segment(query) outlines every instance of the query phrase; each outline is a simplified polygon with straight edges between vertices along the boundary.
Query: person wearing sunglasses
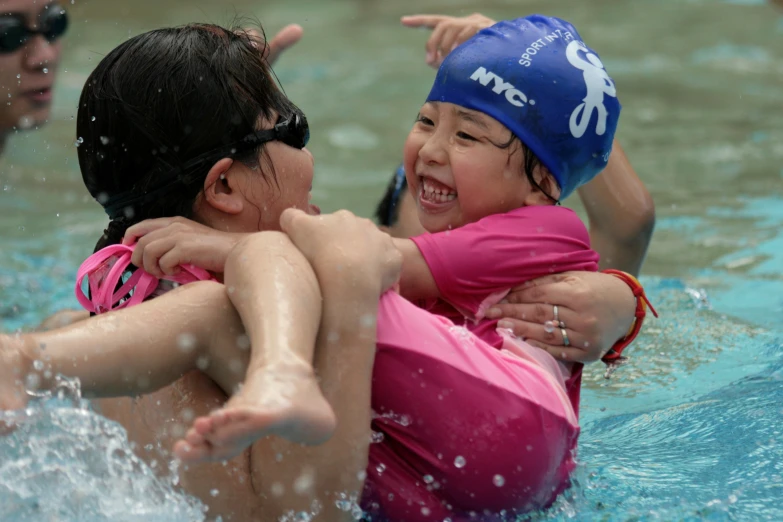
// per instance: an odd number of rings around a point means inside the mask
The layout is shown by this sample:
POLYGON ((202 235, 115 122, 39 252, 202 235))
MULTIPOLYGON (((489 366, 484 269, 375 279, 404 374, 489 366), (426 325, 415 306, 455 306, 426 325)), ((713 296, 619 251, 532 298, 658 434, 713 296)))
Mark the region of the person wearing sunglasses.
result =
POLYGON ((50 114, 53 87, 59 63, 63 36, 68 28, 68 14, 60 3, 31 0, 0 0, 0 93, 5 101, 0 111, 0 151, 8 136, 14 131, 35 128, 47 122, 50 114))

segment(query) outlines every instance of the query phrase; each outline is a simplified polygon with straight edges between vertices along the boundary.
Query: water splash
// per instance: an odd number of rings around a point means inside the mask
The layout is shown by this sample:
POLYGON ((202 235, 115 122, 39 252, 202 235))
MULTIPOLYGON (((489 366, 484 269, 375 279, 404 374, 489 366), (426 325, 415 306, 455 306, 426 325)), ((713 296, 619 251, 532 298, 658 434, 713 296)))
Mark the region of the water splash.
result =
POLYGON ((197 500, 174 490, 172 477, 158 477, 151 468, 134 454, 124 429, 118 424, 96 414, 80 396, 78 381, 58 377, 54 390, 35 394, 37 398, 26 410, 16 415, 18 428, 11 434, 0 439, 0 519, 18 522, 38 522, 44 520, 56 520, 62 522, 97 522, 101 521, 142 522, 203 521, 206 508, 197 500))

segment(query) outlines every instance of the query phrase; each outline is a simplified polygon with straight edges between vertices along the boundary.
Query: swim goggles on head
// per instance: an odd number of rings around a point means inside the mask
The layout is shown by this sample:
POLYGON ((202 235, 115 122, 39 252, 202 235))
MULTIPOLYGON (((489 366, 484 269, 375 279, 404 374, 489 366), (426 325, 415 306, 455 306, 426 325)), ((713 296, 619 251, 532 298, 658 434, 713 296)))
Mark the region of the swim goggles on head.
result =
MULTIPOLYGON (((139 304, 151 296, 158 287, 160 279, 139 267, 130 273, 131 258, 135 245, 116 244, 108 246, 93 254, 81 265, 77 273, 75 292, 78 302, 89 312, 98 314, 139 304), (88 278, 89 294, 85 294, 83 284, 84 278, 88 278)), ((193 265, 181 265, 179 274, 162 278, 180 284, 185 284, 202 280, 216 280, 209 272, 193 265)))
POLYGON ((54 3, 45 6, 37 16, 37 29, 32 29, 26 25, 26 16, 21 13, 12 13, 0 14, 0 54, 12 53, 20 48, 31 38, 37 35, 41 35, 50 43, 55 41, 65 33, 68 26, 68 17, 64 8, 54 3))
POLYGON ((105 212, 113 219, 123 214, 124 209, 132 205, 140 205, 159 199, 163 194, 183 185, 188 185, 204 175, 203 171, 196 168, 203 163, 213 162, 222 157, 234 156, 253 149, 265 143, 272 141, 280 141, 294 148, 303 149, 309 141, 310 134, 307 119, 301 112, 296 112, 282 122, 280 116, 273 128, 253 132, 237 142, 229 144, 200 155, 184 164, 178 171, 177 175, 165 177, 157 183, 152 185, 140 196, 137 191, 130 191, 111 196, 103 205, 105 212), (184 174, 191 170, 191 174, 184 174))
POLYGON ((248 142, 255 146, 272 141, 280 141, 294 148, 303 149, 307 144, 310 138, 309 127, 306 117, 301 113, 295 113, 284 121, 280 121, 280 116, 272 129, 257 131, 249 135, 243 140, 248 142))

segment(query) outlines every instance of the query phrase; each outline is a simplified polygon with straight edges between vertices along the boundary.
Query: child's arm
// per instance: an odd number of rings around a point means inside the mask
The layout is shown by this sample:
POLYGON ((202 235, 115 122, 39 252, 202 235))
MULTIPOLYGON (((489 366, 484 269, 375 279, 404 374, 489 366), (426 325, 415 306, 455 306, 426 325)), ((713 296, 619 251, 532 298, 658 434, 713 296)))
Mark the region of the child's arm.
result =
POLYGON ((411 301, 422 299, 438 298, 440 295, 434 276, 422 253, 419 249, 414 241, 410 239, 401 239, 393 238, 394 244, 401 253, 403 258, 403 266, 400 281, 400 295, 411 301))
POLYGON ((441 298, 468 315, 479 316, 489 296, 504 292, 517 285, 540 276, 571 270, 596 270, 598 256, 590 248, 587 230, 573 211, 557 207, 525 207, 506 213, 489 216, 477 222, 449 231, 419 236, 410 240, 395 240, 395 244, 403 253, 403 267, 399 293, 408 299, 441 298))

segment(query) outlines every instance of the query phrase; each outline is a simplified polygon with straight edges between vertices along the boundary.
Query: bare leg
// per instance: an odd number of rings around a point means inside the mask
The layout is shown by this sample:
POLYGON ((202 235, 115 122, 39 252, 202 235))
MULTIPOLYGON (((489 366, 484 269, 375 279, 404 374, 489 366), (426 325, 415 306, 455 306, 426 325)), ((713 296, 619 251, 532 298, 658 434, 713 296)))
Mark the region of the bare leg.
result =
POLYGON ((305 444, 321 444, 333 434, 336 422, 333 411, 321 392, 313 368, 313 356, 321 315, 321 295, 316 277, 310 264, 285 234, 273 232, 255 234, 236 246, 226 263, 225 282, 229 296, 242 320, 252 347, 245 382, 223 408, 206 417, 198 418, 182 443, 175 446, 175 453, 184 461, 222 460, 233 457, 259 439, 268 435, 277 435, 294 442, 305 444))

